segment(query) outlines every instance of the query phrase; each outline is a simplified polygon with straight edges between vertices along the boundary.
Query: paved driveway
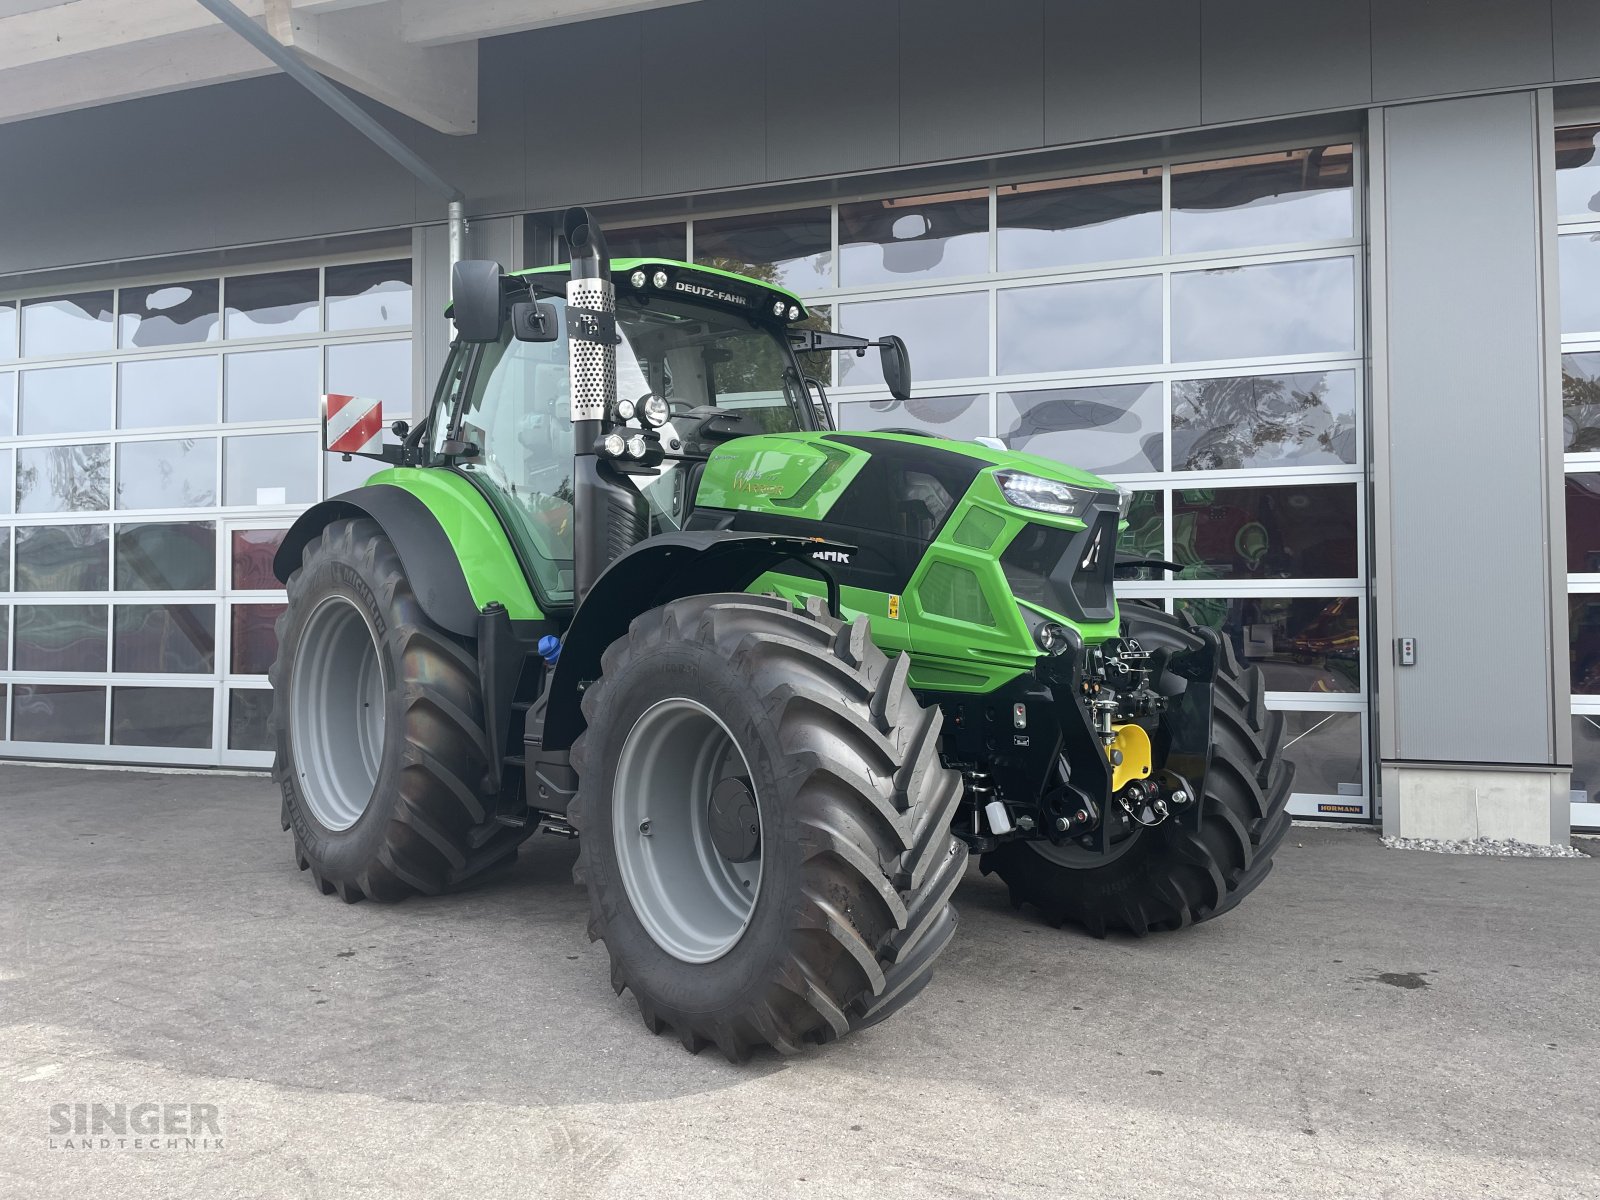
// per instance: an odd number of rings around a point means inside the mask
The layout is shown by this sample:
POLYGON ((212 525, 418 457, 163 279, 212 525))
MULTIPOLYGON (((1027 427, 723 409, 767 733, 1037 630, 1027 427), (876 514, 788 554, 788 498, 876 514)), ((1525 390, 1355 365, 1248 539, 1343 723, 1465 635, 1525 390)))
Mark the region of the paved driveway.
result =
POLYGON ((1474 860, 1381 849, 1372 833, 1293 829, 1271 878, 1234 915, 1176 936, 1096 941, 1010 911, 1003 888, 973 872, 957 896, 963 926, 932 987, 913 1007, 871 1032, 793 1060, 762 1056, 741 1068, 645 1034, 630 996, 612 996, 603 950, 585 939, 585 896, 568 881, 574 846, 541 835, 509 870, 471 893, 386 907, 323 898, 293 866, 271 785, 261 779, 0 767, 0 1196, 52 1197, 720 1196, 917 1197, 1600 1196, 1600 860, 1474 860), (154 1146, 78 1149, 74 1105, 124 1105, 129 1122, 165 1124, 154 1146))

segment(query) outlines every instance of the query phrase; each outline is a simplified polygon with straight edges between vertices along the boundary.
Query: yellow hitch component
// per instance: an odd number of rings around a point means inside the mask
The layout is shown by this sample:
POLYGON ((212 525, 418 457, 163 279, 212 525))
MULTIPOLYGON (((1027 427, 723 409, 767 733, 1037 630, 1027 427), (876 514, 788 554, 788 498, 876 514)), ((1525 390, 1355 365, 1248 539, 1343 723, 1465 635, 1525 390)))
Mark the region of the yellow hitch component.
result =
POLYGON ((1149 777, 1152 769, 1152 750, 1148 733, 1139 725, 1130 723, 1114 726, 1117 735, 1107 748, 1108 759, 1113 763, 1112 794, 1119 792, 1127 783, 1149 777), (1115 751, 1121 751, 1120 763, 1112 756, 1115 751))

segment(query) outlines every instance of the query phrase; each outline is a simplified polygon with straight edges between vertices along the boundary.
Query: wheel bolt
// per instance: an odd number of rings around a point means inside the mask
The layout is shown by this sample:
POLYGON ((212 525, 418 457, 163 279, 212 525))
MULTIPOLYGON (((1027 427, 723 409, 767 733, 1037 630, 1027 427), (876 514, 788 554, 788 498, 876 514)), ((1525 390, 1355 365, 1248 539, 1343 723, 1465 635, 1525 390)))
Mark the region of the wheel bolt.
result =
POLYGON ((640 822, 639 829, 640 836, 649 836, 651 832, 651 822, 648 818, 640 822))
POLYGON ((1173 804, 1181 806, 1189 803, 1189 796, 1184 790, 1177 790, 1172 793, 1171 800, 1173 804))

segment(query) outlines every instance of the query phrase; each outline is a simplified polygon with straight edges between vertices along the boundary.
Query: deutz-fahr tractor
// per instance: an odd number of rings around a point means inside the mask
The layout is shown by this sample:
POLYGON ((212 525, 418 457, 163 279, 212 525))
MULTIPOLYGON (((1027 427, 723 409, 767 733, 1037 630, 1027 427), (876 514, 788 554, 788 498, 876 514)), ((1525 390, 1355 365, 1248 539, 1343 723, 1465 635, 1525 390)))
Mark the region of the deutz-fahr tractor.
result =
POLYGON ((1008 886, 1013 904, 1100 935, 1175 929, 1225 913, 1262 881, 1289 822, 1280 717, 1265 708, 1263 679, 1215 632, 1114 595, 1127 493, 1095 476, 1044 458, 907 430, 839 432, 815 364, 828 353, 877 354, 891 395, 910 397, 905 343, 818 330, 799 297, 766 282, 676 260, 609 259, 602 230, 580 208, 565 215, 570 264, 507 274, 494 262, 458 262, 452 276, 453 345, 428 413, 377 452, 389 468, 301 516, 275 559, 289 596, 274 670, 276 775, 297 861, 326 895, 383 901, 458 888, 504 862, 536 831, 578 839, 575 875, 589 890, 591 937, 606 943, 615 990, 631 989, 648 1029, 740 1059, 759 1046, 791 1053, 879 1022, 920 993, 957 927, 951 898, 973 854, 1008 886))

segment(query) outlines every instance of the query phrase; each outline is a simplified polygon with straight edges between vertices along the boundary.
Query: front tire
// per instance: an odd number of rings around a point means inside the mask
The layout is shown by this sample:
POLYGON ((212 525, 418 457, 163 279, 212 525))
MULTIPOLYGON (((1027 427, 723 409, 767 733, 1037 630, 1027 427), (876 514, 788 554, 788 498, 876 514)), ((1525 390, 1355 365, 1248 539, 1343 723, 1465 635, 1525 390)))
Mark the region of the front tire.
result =
POLYGON ((923 989, 957 922, 948 898, 965 872, 966 850, 948 831, 963 785, 937 758, 941 713, 921 707, 909 690, 905 655, 892 663, 869 640, 865 619, 846 626, 815 607, 799 613, 782 599, 738 594, 689 597, 643 614, 605 653, 601 676, 583 695, 587 728, 571 753, 581 783, 568 817, 579 831, 579 867, 591 897, 591 937, 606 942, 615 990, 631 989, 650 1032, 671 1028, 691 1053, 713 1043, 733 1062, 764 1044, 791 1053, 877 1023, 923 989))
POLYGON ((281 825, 293 831, 296 865, 309 872, 321 891, 347 900, 397 901, 415 892, 435 894, 468 881, 512 855, 528 831, 502 826, 490 819, 483 805, 491 742, 484 728, 477 658, 466 644, 428 620, 392 544, 375 521, 359 519, 335 521, 305 546, 301 565, 287 581, 288 606, 278 625, 279 652, 270 674, 274 691, 275 779, 282 793, 281 825))

